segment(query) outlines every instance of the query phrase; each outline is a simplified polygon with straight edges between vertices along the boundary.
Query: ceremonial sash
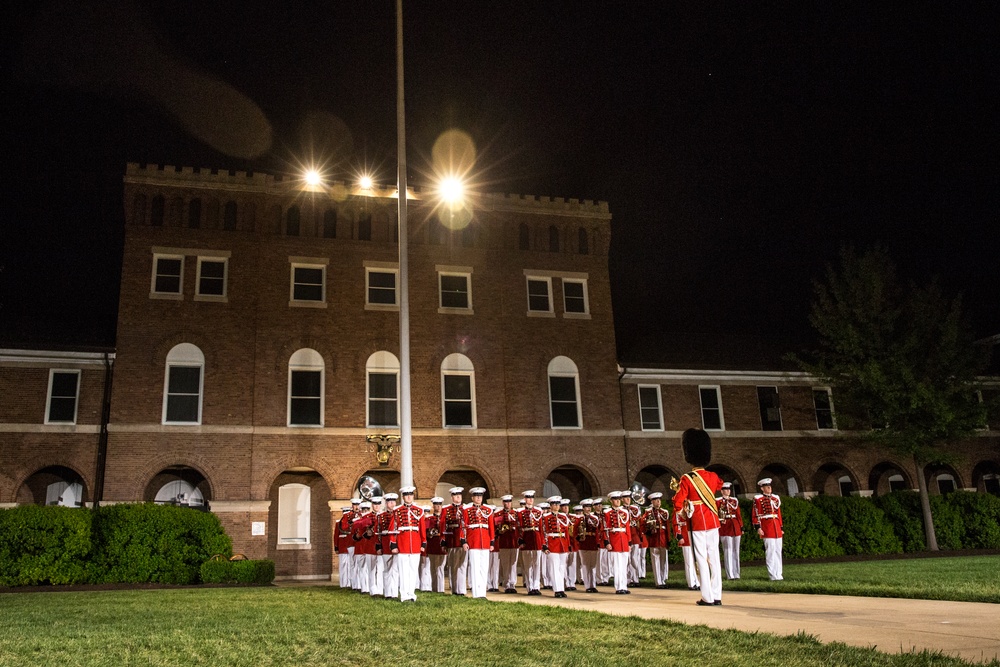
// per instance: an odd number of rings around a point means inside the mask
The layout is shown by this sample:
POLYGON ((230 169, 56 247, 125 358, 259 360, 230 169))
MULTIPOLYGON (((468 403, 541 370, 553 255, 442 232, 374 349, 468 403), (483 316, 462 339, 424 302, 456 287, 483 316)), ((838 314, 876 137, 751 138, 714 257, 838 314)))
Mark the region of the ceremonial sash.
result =
POLYGON ((714 514, 718 516, 719 512, 714 494, 696 470, 684 475, 690 479, 700 499, 714 514))

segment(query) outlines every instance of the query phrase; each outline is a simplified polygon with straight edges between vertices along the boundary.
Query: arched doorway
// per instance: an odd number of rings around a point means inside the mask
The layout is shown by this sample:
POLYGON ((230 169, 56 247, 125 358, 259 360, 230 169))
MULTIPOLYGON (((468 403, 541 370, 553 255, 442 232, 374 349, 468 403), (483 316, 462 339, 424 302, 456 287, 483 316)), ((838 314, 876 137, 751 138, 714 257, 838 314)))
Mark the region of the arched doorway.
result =
POLYGON ((679 478, 678 474, 664 466, 655 464, 646 467, 639 471, 634 480, 647 488, 649 493, 658 492, 663 493, 665 497, 669 497, 672 493, 669 486, 671 478, 679 478))
POLYGON ((905 471, 895 464, 890 462, 881 462, 874 467, 869 475, 869 488, 873 490, 873 495, 879 496, 888 493, 913 489, 913 485, 905 471))
POLYGON ((960 477, 953 467, 943 464, 936 464, 934 465, 929 465, 925 468, 925 472, 929 493, 934 494, 944 495, 963 488, 960 477))
POLYGON ((543 496, 548 497, 556 495, 570 499, 574 502, 578 502, 583 499, 592 497, 595 488, 582 470, 574 466, 566 465, 557 468, 550 472, 543 484, 543 496))
POLYGON ((468 490, 477 486, 486 489, 485 499, 495 498, 496 490, 491 488, 483 476, 477 471, 469 467, 457 466, 446 471, 439 479, 435 487, 435 495, 444 498, 446 503, 450 502, 449 489, 457 486, 464 488, 463 500, 472 500, 468 490))
POLYGON ((989 493, 995 495, 1000 496, 1000 465, 992 461, 982 461, 975 466, 972 473, 973 483, 978 492, 983 493, 989 493))
POLYGON ((812 489, 822 495, 837 496, 849 496, 859 490, 851 474, 842 464, 835 462, 828 462, 819 467, 813 477, 812 484, 812 489))
POLYGON ((732 496, 738 497, 747 492, 743 483, 739 476, 735 471, 728 467, 720 464, 708 465, 706 469, 716 474, 725 482, 731 483, 732 487, 732 496))
POLYGON ((27 478, 18 491, 16 499, 19 504, 30 504, 75 507, 83 507, 87 500, 87 492, 82 477, 72 469, 61 466, 49 466, 38 471, 27 478))
POLYGON ((280 578, 305 579, 322 579, 331 576, 333 551, 332 540, 332 520, 329 504, 332 495, 330 487, 324 478, 312 468, 297 467, 285 470, 275 478, 269 490, 268 539, 269 557, 275 561, 276 576, 280 578))
POLYGON ((169 467, 161 471, 151 479, 144 492, 144 500, 148 502, 154 502, 158 504, 169 504, 207 510, 212 496, 209 483, 199 471, 183 465, 169 467))
POLYGON ((774 463, 766 466, 758 473, 758 477, 754 481, 756 493, 756 482, 760 479, 768 477, 772 479, 772 491, 780 496, 785 496, 792 497, 800 495, 803 491, 800 480, 796 474, 788 467, 782 464, 774 463))

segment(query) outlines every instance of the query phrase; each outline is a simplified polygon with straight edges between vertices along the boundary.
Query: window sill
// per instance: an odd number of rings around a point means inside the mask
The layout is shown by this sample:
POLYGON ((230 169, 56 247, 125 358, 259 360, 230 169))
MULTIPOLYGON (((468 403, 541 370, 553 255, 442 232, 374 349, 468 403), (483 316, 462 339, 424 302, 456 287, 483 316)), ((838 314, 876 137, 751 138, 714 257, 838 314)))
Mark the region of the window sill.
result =
POLYGON ((527 311, 527 317, 532 318, 555 318, 555 313, 551 311, 527 311))
POLYGON ((228 296, 210 295, 195 295, 193 299, 194 301, 213 302, 224 303, 228 303, 228 296))
POLYGON ((396 304, 377 304, 365 303, 365 310, 370 311, 397 312, 399 311, 399 306, 396 304))
POLYGON ((280 543, 275 546, 278 551, 289 550, 311 550, 311 544, 305 543, 290 543, 284 544, 280 543))
POLYGON ((578 313, 564 312, 563 317, 566 319, 571 319, 590 320, 592 316, 588 313, 578 313))
POLYGON ((289 308, 309 308, 326 309, 328 304, 324 301, 313 301, 291 300, 289 302, 289 308))
POLYGON ((169 300, 183 300, 183 294, 172 293, 168 293, 150 292, 149 297, 150 299, 169 300))
POLYGON ((467 315, 474 315, 474 310, 471 308, 459 308, 439 307, 437 311, 439 315, 440 314, 467 315))

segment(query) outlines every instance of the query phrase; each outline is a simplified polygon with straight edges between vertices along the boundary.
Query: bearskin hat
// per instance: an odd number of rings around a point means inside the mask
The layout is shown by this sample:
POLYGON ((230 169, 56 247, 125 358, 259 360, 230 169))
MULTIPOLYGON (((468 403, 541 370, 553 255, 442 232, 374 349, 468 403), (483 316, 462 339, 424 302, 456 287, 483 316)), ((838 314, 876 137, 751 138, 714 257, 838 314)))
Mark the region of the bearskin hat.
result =
POLYGON ((682 446, 685 460, 693 466, 701 467, 709 465, 711 461, 711 452, 712 446, 711 439, 708 433, 702 429, 690 428, 685 431, 682 436, 682 446))

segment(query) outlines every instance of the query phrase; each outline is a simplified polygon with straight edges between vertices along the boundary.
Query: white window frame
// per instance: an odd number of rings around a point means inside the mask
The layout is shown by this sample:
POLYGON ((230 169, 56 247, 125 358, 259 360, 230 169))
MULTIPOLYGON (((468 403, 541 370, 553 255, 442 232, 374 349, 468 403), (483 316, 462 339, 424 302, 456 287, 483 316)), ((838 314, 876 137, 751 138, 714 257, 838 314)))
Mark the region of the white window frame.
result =
POLYGON ((530 317, 555 317, 554 311, 553 296, 552 279, 550 276, 530 275, 526 275, 525 286, 526 284, 527 314, 530 317), (547 289, 547 294, 548 310, 537 310, 531 308, 531 295, 530 286, 532 282, 545 282, 547 289))
POLYGON ((282 485, 278 489, 278 497, 277 542, 278 548, 309 548, 311 544, 311 488, 307 485, 296 483, 282 485), (288 509, 291 503, 292 509, 288 509))
POLYGON ((327 267, 329 263, 329 259, 324 259, 289 257, 290 265, 289 298, 289 307, 327 308, 327 267), (321 269, 321 298, 316 300, 295 299, 295 269, 321 269))
POLYGON ((313 349, 304 348, 295 352, 290 358, 288 366, 287 387, 286 422, 287 427, 302 428, 322 428, 325 424, 325 363, 321 355, 313 349), (292 379, 294 371, 307 372, 320 372, 319 419, 319 424, 298 424, 292 422, 292 379))
POLYGON ((438 313, 443 314, 473 314, 472 273, 472 269, 463 267, 440 267, 436 267, 438 275, 438 288, 439 300, 438 313), (466 292, 467 306, 464 308, 443 305, 443 294, 444 296, 443 281, 443 277, 464 277, 466 284, 466 292))
POLYGON ((837 430, 837 424, 832 395, 832 391, 830 387, 813 387, 813 399, 814 417, 816 417, 817 430, 824 431, 830 431, 837 430), (818 411, 815 401, 815 392, 825 392, 827 395, 830 408, 830 414, 832 426, 829 428, 823 428, 819 426, 818 411))
POLYGON ((182 343, 173 347, 167 355, 165 363, 165 368, 163 388, 162 419, 162 425, 177 425, 192 426, 201 425, 204 394, 204 355, 198 347, 189 343, 182 343), (174 367, 197 367, 199 371, 199 383, 197 417, 196 421, 167 421, 169 397, 170 370, 174 367))
MULTIPOLYGON (((458 353, 454 353, 446 357, 441 366, 441 400, 442 428, 449 429, 473 429, 477 428, 475 373, 472 363, 466 356, 458 353), (470 377, 471 425, 448 425, 446 415, 446 407, 448 402, 446 398, 445 383, 447 376, 465 376, 470 377)), ((452 400, 457 402, 457 398, 452 400)))
POLYGON ((569 319, 590 319, 588 282, 587 279, 569 278, 562 278, 563 288, 563 317, 569 319), (570 312, 567 307, 566 284, 582 284, 584 312, 570 312))
POLYGON ((718 385, 698 385, 698 391, 700 412, 703 429, 707 431, 725 431, 725 424, 724 411, 721 394, 721 387, 718 385), (701 391, 711 389, 715 391, 717 399, 720 425, 719 428, 709 428, 705 425, 705 421, 704 417, 706 409, 702 402, 701 391))
MULTIPOLYGON (((400 293, 399 271, 398 266, 394 264, 387 266, 380 263, 366 263, 365 268, 365 310, 399 311, 400 293), (392 274, 394 280, 393 299, 393 303, 374 303, 369 300, 371 288, 370 279, 371 275, 376 273, 379 274, 392 274)), ((375 289, 388 292, 388 290, 382 287, 376 287, 375 289)))
POLYGON ((196 284, 194 299, 198 301, 205 301, 228 302, 228 257, 224 256, 198 256, 197 261, 196 284), (204 262, 223 263, 222 290, 222 294, 205 294, 201 293, 202 269, 204 262))
POLYGON ((368 428, 398 428, 401 422, 400 407, 400 364, 398 358, 392 353, 385 351, 380 351, 371 355, 366 363, 365 408, 365 423, 368 428), (372 372, 380 374, 394 374, 396 379, 396 396, 394 400, 396 409, 396 425, 372 424, 370 420, 370 405, 372 398, 370 391, 370 376, 372 372))
POLYGON ((579 430, 583 429, 582 404, 578 368, 572 360, 564 356, 558 356, 549 362, 546 380, 547 385, 550 417, 550 428, 557 430, 579 430), (555 425, 554 418, 551 377, 564 378, 573 378, 574 384, 577 423, 575 426, 555 425))
POLYGON ((664 431, 664 425, 661 390, 660 385, 637 385, 637 394, 639 406, 640 426, 642 431, 656 432, 660 432, 664 431), (651 389, 655 391, 656 397, 656 404, 658 420, 658 427, 654 428, 648 428, 643 417, 642 390, 651 389))
POLYGON ((158 299, 177 300, 183 300, 184 284, 185 262, 186 257, 182 254, 153 252, 152 273, 150 287, 150 298, 158 299), (178 287, 177 291, 172 291, 160 292, 156 288, 158 274, 158 265, 160 259, 175 260, 180 260, 180 266, 178 280, 178 287))
MULTIPOLYGON (((76 424, 78 416, 81 375, 81 370, 63 369, 50 369, 44 419, 44 424, 56 424, 65 425, 76 424), (54 376, 58 374, 76 375, 76 390, 74 398, 74 407, 73 416, 71 421, 61 420, 50 420, 51 403, 53 398, 54 376)), ((56 398, 68 398, 63 395, 56 398)))

